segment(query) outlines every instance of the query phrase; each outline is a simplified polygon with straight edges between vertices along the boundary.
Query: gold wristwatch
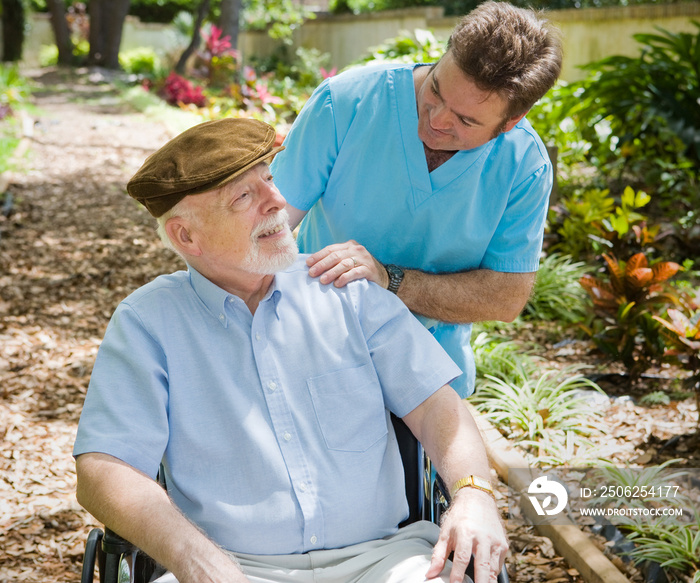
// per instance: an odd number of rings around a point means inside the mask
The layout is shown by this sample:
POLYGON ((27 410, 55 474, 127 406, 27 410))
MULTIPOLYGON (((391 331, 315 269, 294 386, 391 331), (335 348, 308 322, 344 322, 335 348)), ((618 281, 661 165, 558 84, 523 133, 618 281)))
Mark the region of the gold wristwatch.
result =
POLYGON ((457 481, 453 487, 451 492, 451 496, 454 497, 459 490, 466 487, 472 487, 487 492, 495 499, 495 495, 492 487, 489 481, 480 477, 472 475, 470 475, 457 481))

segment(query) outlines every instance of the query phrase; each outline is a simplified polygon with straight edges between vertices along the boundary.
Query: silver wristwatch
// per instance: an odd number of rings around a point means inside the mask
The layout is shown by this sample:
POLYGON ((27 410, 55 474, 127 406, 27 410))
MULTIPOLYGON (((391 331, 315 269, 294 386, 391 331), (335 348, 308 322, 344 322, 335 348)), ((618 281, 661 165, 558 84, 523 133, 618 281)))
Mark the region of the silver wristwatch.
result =
POLYGON ((399 267, 395 265, 390 264, 385 266, 389 279, 389 284, 387 289, 395 294, 397 293, 402 281, 404 277, 404 271, 399 267))

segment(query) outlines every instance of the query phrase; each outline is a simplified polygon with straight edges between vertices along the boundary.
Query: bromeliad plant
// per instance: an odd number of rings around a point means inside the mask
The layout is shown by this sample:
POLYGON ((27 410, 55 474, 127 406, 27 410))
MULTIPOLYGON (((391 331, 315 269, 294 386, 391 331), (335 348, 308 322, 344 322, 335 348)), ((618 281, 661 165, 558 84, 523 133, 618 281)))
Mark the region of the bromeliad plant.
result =
POLYGON ((570 323, 582 321, 586 316, 585 303, 585 294, 578 282, 590 269, 584 262, 574 262, 570 256, 552 252, 541 260, 533 290, 524 311, 525 317, 529 319, 570 323))
POLYGON ((695 583, 700 583, 700 514, 700 509, 695 508, 696 518, 693 523, 680 523, 676 521, 668 521, 651 528, 647 525, 628 534, 628 538, 635 544, 635 548, 629 553, 636 562, 651 561, 659 564, 663 568, 686 576, 685 580, 695 583))
POLYGON ((489 419, 506 433, 508 437, 514 439, 526 447, 535 449, 538 456, 544 453, 542 444, 551 443, 563 446, 574 441, 578 444, 582 439, 601 430, 598 421, 601 412, 590 403, 585 390, 603 393, 596 384, 572 369, 560 370, 548 370, 538 376, 528 375, 517 382, 509 381, 489 375, 479 382, 477 390, 470 400, 489 419))
POLYGON ((664 342, 659 330, 659 324, 652 316, 663 312, 667 307, 678 303, 678 295, 663 285, 681 269, 678 263, 662 261, 650 266, 647 257, 642 253, 637 253, 624 262, 611 255, 603 254, 607 267, 608 279, 585 274, 579 281, 592 300, 593 318, 591 326, 584 326, 584 330, 592 337, 598 348, 611 357, 622 362, 626 368, 633 382, 650 366, 660 359, 664 351, 664 342))

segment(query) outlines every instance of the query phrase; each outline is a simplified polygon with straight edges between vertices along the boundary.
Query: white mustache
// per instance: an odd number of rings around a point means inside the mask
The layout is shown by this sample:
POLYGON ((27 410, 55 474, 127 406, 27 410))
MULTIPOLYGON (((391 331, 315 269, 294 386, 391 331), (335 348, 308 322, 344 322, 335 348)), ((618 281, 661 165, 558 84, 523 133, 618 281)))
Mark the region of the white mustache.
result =
POLYGON ((265 219, 253 229, 251 236, 254 239, 267 232, 272 231, 281 226, 287 226, 289 222, 289 216, 285 208, 277 213, 265 219))

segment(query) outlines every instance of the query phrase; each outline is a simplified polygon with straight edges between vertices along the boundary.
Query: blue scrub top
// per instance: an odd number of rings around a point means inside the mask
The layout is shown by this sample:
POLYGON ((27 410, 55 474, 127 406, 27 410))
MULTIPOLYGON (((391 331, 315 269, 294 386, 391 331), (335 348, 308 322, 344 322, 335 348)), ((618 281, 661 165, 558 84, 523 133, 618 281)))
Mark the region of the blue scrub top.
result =
MULTIPOLYGON (((278 187, 291 206, 309 212, 301 224, 298 241, 302 252, 312 253, 330 244, 354 239, 366 247, 379 261, 434 273, 447 273, 486 268, 502 272, 533 272, 537 270, 552 179, 551 165, 546 148, 525 118, 512 130, 475 149, 459 152, 434 171, 429 173, 422 143, 418 137, 418 118, 413 75, 414 65, 384 65, 353 69, 325 81, 312 95, 285 140, 286 149, 277 155, 271 166, 278 187)), ((473 392, 475 371, 470 344, 471 325, 458 325, 421 319, 465 373, 454 386, 463 397, 473 392)))

